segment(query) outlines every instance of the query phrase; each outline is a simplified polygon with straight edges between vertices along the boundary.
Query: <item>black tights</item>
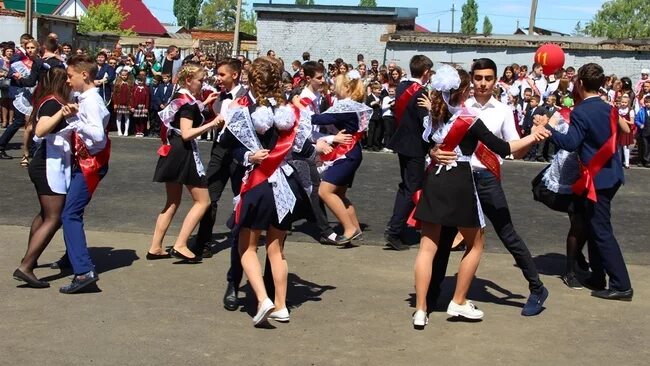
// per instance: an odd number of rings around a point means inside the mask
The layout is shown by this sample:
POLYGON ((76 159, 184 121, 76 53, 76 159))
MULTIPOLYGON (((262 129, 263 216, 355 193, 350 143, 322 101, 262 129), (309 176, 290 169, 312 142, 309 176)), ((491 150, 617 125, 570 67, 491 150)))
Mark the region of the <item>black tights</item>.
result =
POLYGON ((33 275, 33 271, 38 259, 49 243, 61 225, 61 215, 65 202, 66 195, 39 195, 39 202, 42 210, 34 217, 30 230, 28 248, 19 268, 23 273, 33 275))
POLYGON ((571 226, 567 235, 566 244, 567 246, 566 251, 567 255, 566 270, 567 274, 575 272, 576 264, 581 266, 584 269, 588 269, 586 260, 582 252, 582 251, 587 240, 585 217, 581 214, 569 214, 571 226))

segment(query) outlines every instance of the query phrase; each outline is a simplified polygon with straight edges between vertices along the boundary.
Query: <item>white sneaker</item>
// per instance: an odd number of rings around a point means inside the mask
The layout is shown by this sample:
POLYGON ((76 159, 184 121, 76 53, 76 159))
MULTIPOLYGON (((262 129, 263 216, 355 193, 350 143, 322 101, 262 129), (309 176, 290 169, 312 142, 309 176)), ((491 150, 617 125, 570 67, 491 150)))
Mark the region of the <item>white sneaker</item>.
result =
POLYGON ((286 307, 282 309, 274 312, 270 314, 268 318, 279 322, 288 323, 290 320, 290 315, 287 308, 286 307))
POLYGON ((274 305, 272 301, 268 298, 266 298, 261 304, 259 309, 253 320, 255 326, 259 325, 263 323, 266 323, 270 313, 274 310, 274 305))
POLYGON ((454 301, 450 301, 449 306, 448 304, 447 314, 453 316, 461 316, 470 319, 483 319, 484 314, 481 310, 477 309, 475 305, 469 300, 466 300, 465 304, 463 305, 456 304, 454 301))
POLYGON ((413 324, 414 328, 419 329, 423 329, 425 325, 429 324, 428 323, 428 319, 427 314, 424 310, 418 310, 414 313, 413 318, 413 324))

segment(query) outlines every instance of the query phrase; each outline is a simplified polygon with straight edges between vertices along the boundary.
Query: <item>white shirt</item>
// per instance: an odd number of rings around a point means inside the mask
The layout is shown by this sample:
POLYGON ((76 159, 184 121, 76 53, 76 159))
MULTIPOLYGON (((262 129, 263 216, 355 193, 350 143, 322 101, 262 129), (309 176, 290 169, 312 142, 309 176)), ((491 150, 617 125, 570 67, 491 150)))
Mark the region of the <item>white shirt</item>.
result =
POLYGON ((74 128, 79 136, 85 144, 90 154, 95 154, 103 150, 107 142, 107 137, 105 132, 110 116, 110 114, 105 106, 104 101, 95 87, 84 92, 78 96, 79 109, 78 113, 74 116, 67 118, 67 122, 74 128))
POLYGON ((220 113, 222 116, 226 116, 227 114, 228 109, 230 105, 236 97, 237 94, 241 88, 241 84, 238 84, 229 91, 225 92, 231 94, 233 98, 234 99, 225 99, 221 102, 221 106, 220 113))
MULTIPOLYGON (((493 134, 507 142, 520 139, 515 127, 514 116, 510 108, 493 97, 482 107, 473 97, 465 101, 465 106, 474 110, 485 125, 493 134)), ((487 168, 473 155, 471 159, 471 165, 474 170, 484 170, 487 168)), ((499 157, 500 164, 504 161, 499 157)))
POLYGON ((395 100, 395 97, 393 97, 387 96, 383 98, 382 105, 382 117, 394 116, 393 115, 393 110, 391 109, 391 105, 390 103, 395 100))

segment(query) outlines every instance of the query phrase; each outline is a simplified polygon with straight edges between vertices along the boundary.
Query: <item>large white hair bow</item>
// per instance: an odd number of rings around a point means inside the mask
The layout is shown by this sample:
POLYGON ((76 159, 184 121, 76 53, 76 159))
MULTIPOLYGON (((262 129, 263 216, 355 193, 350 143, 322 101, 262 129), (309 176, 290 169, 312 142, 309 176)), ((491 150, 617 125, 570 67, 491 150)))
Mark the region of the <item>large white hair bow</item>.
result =
POLYGON ((449 65, 445 65, 436 70, 436 74, 432 76, 431 81, 431 87, 436 90, 443 92, 449 92, 459 87, 461 82, 459 75, 456 69, 449 65))

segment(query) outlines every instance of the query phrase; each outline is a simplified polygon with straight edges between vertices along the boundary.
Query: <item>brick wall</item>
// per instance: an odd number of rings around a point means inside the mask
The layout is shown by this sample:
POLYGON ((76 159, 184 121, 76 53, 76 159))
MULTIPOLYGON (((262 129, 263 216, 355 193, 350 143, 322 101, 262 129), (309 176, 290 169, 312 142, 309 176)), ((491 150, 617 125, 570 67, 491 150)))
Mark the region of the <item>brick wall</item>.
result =
MULTIPOLYGON (((456 63, 467 69, 471 66, 473 59, 485 57, 490 58, 497 64, 499 77, 505 66, 515 63, 531 66, 534 58, 535 48, 517 47, 465 47, 457 45, 418 44, 391 42, 387 44, 386 57, 386 62, 395 61, 399 66, 408 68, 409 59, 415 54, 420 53, 429 56, 434 62, 436 67, 442 62, 451 62, 456 63)), ((609 50, 569 50, 565 51, 565 67, 573 66, 577 69, 581 65, 591 62, 599 63, 607 74, 615 74, 620 77, 629 76, 634 81, 639 77, 641 68, 650 68, 650 53, 642 52, 628 52, 609 50)))
POLYGON ((381 35, 394 31, 395 26, 385 23, 334 22, 316 21, 299 21, 283 19, 257 19, 257 37, 259 54, 264 56, 269 49, 273 49, 279 57, 283 58, 287 66, 294 60, 302 60, 301 56, 304 51, 310 52, 312 60, 323 59, 326 63, 330 63, 340 56, 347 62, 356 65, 357 54, 362 53, 367 63, 372 59, 383 60, 385 47, 385 43, 380 41, 381 35))

